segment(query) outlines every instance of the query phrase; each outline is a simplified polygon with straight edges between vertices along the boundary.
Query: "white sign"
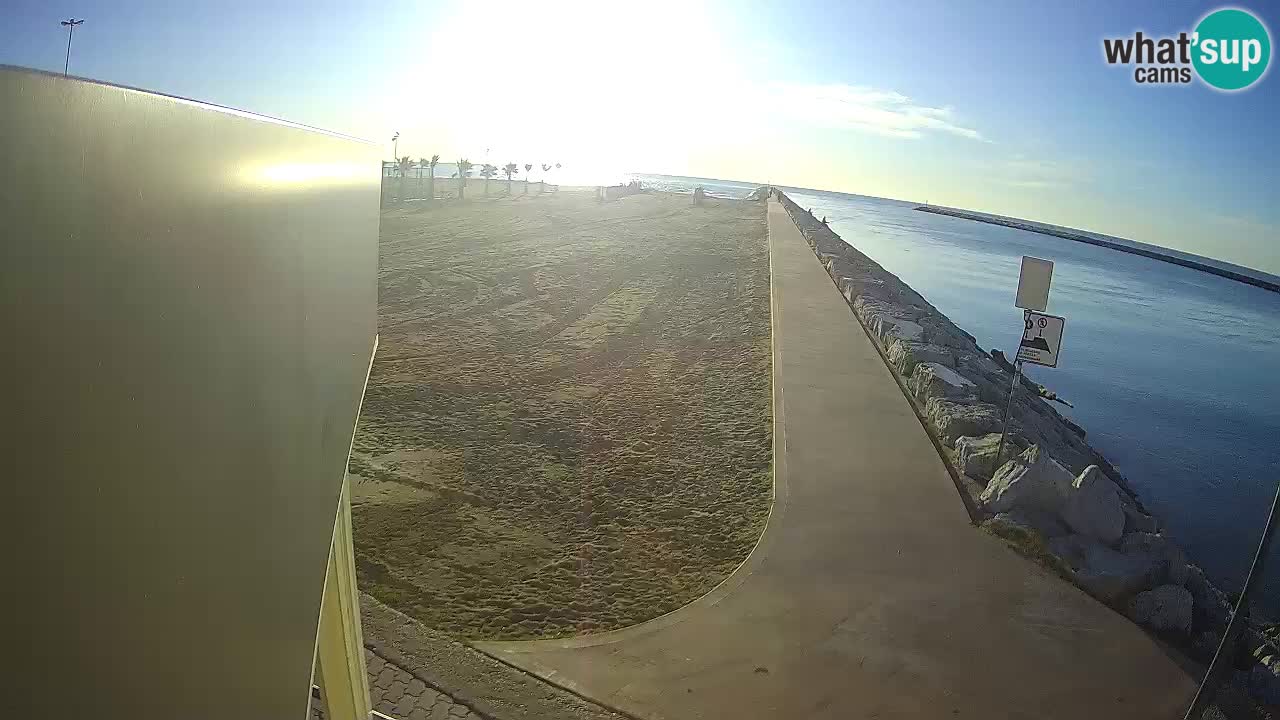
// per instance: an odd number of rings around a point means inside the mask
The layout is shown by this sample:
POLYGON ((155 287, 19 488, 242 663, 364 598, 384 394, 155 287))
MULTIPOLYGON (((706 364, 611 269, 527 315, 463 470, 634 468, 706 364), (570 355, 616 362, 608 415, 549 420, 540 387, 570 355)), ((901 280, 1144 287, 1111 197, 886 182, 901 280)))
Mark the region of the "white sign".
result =
POLYGON ((1063 317, 1049 315, 1037 312, 1026 312, 1025 317, 1024 330, 1016 356, 1017 360, 1050 367, 1057 367, 1065 321, 1063 317))
POLYGON ((1053 271, 1053 262, 1028 256, 1023 256, 1020 273, 1015 306, 1020 308, 1042 312, 1047 310, 1048 297, 1053 271))

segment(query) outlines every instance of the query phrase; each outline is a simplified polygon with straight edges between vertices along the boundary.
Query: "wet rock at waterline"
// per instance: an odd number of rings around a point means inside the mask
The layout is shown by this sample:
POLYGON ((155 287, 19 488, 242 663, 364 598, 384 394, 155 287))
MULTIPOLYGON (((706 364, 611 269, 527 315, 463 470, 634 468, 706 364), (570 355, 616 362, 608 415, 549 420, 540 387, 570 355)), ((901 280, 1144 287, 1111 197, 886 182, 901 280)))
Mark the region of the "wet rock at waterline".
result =
MULTIPOLYGON (((1168 538, 1162 535, 1144 532, 1127 534, 1120 544, 1120 550, 1125 553, 1132 554, 1144 553, 1157 559, 1161 564, 1165 580, 1169 583, 1181 586, 1188 585, 1192 571, 1182 550, 1168 538)), ((1208 586, 1201 570, 1200 577, 1201 585, 1208 586)))
POLYGON ((1141 511, 1131 503, 1125 503, 1123 506, 1126 518, 1126 532, 1146 532, 1153 533, 1158 531, 1159 525, 1154 517, 1141 511))
POLYGON ((1168 584, 1136 594, 1129 604, 1129 615, 1136 622, 1156 630, 1183 633, 1189 632, 1192 622, 1193 598, 1190 592, 1178 585, 1168 584))
POLYGON ((1262 702, 1273 705, 1280 705, 1280 657, 1272 656, 1266 656, 1251 668, 1248 680, 1249 693, 1262 702))
POLYGON ((1208 580, 1203 570, 1195 565, 1187 565, 1187 578, 1184 585, 1192 595, 1194 601, 1195 623, 1198 627, 1203 627, 1214 630, 1220 635, 1230 620, 1233 609, 1226 595, 1208 580))

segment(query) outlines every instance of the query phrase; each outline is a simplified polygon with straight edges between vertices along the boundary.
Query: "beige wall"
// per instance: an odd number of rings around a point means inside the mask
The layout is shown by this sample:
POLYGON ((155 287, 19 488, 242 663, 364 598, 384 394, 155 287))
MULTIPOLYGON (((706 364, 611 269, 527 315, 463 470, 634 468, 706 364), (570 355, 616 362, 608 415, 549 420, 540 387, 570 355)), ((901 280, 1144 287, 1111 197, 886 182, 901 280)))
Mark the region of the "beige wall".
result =
POLYGON ((368 144, 176 99, 44 74, 0 67, 0 221, 3 225, 0 264, 4 341, 5 509, 4 646, 8 659, 0 717, 301 718, 305 711, 326 565, 348 450, 375 334, 379 159, 368 144))

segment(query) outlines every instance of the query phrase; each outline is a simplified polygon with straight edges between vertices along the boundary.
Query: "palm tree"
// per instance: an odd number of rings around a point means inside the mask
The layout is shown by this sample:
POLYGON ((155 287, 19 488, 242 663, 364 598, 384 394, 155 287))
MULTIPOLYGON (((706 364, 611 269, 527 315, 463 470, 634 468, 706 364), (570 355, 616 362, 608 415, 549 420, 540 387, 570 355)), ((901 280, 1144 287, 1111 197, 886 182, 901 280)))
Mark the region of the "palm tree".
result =
POLYGON ((466 179, 472 167, 472 163, 465 158, 457 160, 457 175, 459 179, 459 190, 458 195, 459 199, 465 199, 465 191, 466 179))
POLYGON ((511 194, 511 189, 512 175, 519 172, 519 166, 515 163, 507 163, 502 169, 507 178, 507 192, 510 197, 511 194))
POLYGON ((423 170, 429 165, 429 159, 425 157, 420 157, 416 164, 417 165, 418 185, 419 195, 422 196, 423 182, 423 170))
POLYGON ((405 182, 408 172, 413 165, 412 160, 408 155, 397 159, 397 163, 399 172, 399 201, 403 202, 406 198, 405 182))
POLYGON ((548 171, 552 168, 552 165, 543 163, 545 164, 541 164, 541 168, 543 172, 542 178, 540 182, 539 193, 542 193, 545 188, 545 176, 548 171))
POLYGON ((480 171, 481 176, 485 178, 484 191, 485 196, 488 196, 489 192, 489 182, 492 177, 496 175, 498 170, 496 166, 484 162, 480 171))
POLYGON ((437 166, 440 157, 439 154, 434 154, 430 159, 428 163, 429 170, 428 177, 428 189, 427 200, 434 200, 434 184, 435 172, 434 168, 437 166))
POLYGON ((527 196, 528 190, 529 178, 533 165, 529 163, 524 164, 524 169, 526 173, 526 177, 524 179, 524 192, 527 196))

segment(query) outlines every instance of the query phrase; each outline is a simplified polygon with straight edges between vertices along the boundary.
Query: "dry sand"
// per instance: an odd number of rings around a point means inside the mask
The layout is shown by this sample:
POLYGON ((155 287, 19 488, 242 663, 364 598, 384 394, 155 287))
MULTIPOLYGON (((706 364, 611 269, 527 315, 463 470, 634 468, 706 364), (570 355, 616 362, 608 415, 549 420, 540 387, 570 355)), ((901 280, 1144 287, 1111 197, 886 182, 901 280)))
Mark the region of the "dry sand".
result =
POLYGON ((688 197, 642 195, 598 205, 592 194, 562 190, 555 194, 389 212, 383 215, 380 280, 380 350, 371 377, 354 451, 354 524, 361 588, 433 627, 471 638, 530 638, 605 630, 641 622, 681 606, 714 587, 745 557, 761 533, 771 498, 771 453, 769 273, 763 205, 715 199, 695 208, 688 197))

